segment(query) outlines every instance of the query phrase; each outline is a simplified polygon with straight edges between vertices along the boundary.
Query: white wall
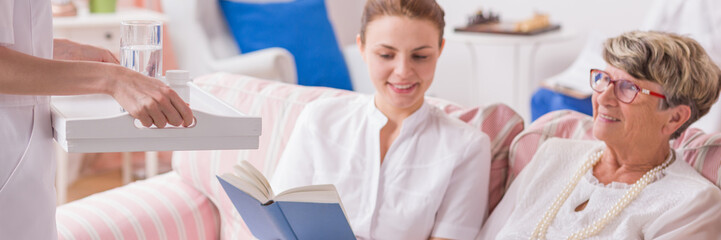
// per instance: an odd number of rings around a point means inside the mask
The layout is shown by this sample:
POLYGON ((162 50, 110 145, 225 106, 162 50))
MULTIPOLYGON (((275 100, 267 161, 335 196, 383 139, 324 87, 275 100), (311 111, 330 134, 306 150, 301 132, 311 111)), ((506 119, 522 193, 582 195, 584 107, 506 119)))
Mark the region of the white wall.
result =
POLYGON ((341 47, 355 44, 356 35, 359 33, 360 27, 360 21, 365 0, 326 0, 326 5, 330 19, 334 27, 335 33, 341 47))
MULTIPOLYGON (((581 49, 589 31, 596 30, 609 35, 617 35, 623 32, 639 28, 644 20, 647 8, 653 0, 624 1, 620 0, 593 1, 553 0, 535 1, 529 0, 437 0, 446 11, 447 32, 466 23, 467 16, 479 9, 491 10, 501 15, 502 20, 522 19, 531 16, 534 11, 549 13, 552 22, 561 24, 564 29, 575 33, 575 38, 568 41, 541 45, 538 49, 531 69, 534 82, 539 82, 564 70, 575 58, 581 49)), ((476 96, 466 93, 454 83, 436 85, 431 91, 438 95, 467 105, 488 104, 496 101, 507 102, 501 95, 507 95, 503 89, 513 88, 506 83, 513 77, 511 46, 475 46, 479 64, 474 66, 479 73, 478 85, 489 86, 487 91, 478 93, 492 96, 476 96)), ((469 71, 460 67, 467 67, 470 56, 467 49, 457 43, 450 42, 446 45, 452 51, 447 51, 439 64, 437 82, 448 81, 470 82, 475 80, 463 80, 469 71), (460 72, 465 74, 455 74, 460 72)))
MULTIPOLYGON (((633 1, 615 0, 455 0, 437 0, 446 12, 446 34, 452 31, 454 27, 465 25, 467 16, 479 9, 491 10, 501 15, 502 20, 522 19, 530 16, 535 11, 549 14, 552 22, 561 24, 563 28, 574 33, 576 37, 567 41, 542 45, 537 51, 532 69, 533 79, 536 83, 561 72, 570 65, 582 48, 590 31, 597 31, 607 36, 613 36, 631 30, 639 29, 644 21, 651 4, 659 0, 637 0, 633 1)), ((475 54, 479 57, 475 66, 471 65, 471 55, 467 46, 456 42, 448 41, 438 65, 435 81, 428 94, 451 100, 466 106, 486 105, 496 102, 510 103, 509 93, 514 87, 509 82, 513 75, 511 51, 510 46, 475 46, 475 54), (478 76, 477 80, 471 78, 474 69, 478 76), (483 89, 470 87, 475 85, 483 89)), ((355 37, 360 27, 360 18, 365 1, 327 0, 332 21, 341 44, 347 46, 355 43, 355 37)), ((718 102, 708 115, 693 125, 708 132, 720 131, 721 127, 716 119, 721 119, 721 106, 718 102)), ((372 86, 368 83, 361 87, 367 92, 372 93, 372 86)), ((365 73, 364 65, 355 73, 365 73)), ((367 74, 360 74, 359 77, 367 77, 367 74)), ((356 65, 363 61, 355 60, 356 65)), ((521 113, 526 116, 531 113, 521 113)))
MULTIPOLYGON (((528 0, 437 0, 446 12, 446 33, 452 32, 454 27, 465 25, 467 16, 479 9, 490 9, 500 14, 502 19, 509 20, 530 17, 534 10, 550 14, 552 22, 560 23, 562 27, 575 33, 575 39, 564 42, 543 45, 538 49, 533 70, 536 82, 563 71, 573 61, 583 45, 587 33, 593 29, 612 35, 639 28, 643 21, 648 5, 654 0, 641 0, 631 1, 613 0, 597 1, 551 0, 538 1, 528 0)), ((435 83, 428 94, 455 101, 468 106, 489 104, 499 100, 506 101, 496 96, 478 96, 492 94, 505 95, 503 90, 514 87, 506 84, 513 76, 511 52, 511 46, 476 46, 476 54, 480 57, 476 66, 471 66, 469 50, 464 44, 448 41, 438 65, 435 83), (468 87, 473 81, 489 88, 486 92, 478 92, 468 87), (472 67, 478 72, 479 79, 475 80, 471 79, 472 67)), ((327 0, 330 17, 341 45, 345 46, 355 43, 355 37, 360 27, 360 18, 365 1, 327 0)))
POLYGON ((501 18, 509 20, 525 18, 531 16, 534 11, 549 13, 552 22, 560 23, 562 27, 577 33, 577 39, 567 42, 543 46, 538 51, 537 69, 539 77, 546 77, 556 74, 570 64, 582 47, 586 34, 591 30, 597 30, 612 35, 639 28, 644 18, 648 6, 654 0, 638 0, 634 1, 614 0, 597 1, 581 0, 545 0, 541 1, 535 0, 486 0, 482 1, 472 0, 438 0, 447 12, 446 19, 449 30, 453 27, 464 25, 466 17, 474 11, 482 7, 501 14, 501 18))

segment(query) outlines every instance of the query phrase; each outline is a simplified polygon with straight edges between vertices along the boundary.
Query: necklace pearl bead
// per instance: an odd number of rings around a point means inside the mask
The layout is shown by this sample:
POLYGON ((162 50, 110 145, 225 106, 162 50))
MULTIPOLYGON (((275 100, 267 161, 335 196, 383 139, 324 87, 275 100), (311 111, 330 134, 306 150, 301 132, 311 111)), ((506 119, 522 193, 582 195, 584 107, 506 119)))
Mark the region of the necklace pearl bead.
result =
MULTIPOLYGON (((647 172, 638 180, 630 188, 621 198, 617 203, 613 206, 599 219, 595 221, 590 225, 585 227, 579 231, 568 236, 568 239, 584 239, 597 234, 614 218, 634 200, 647 185, 651 183, 655 176, 666 168, 675 158, 675 154, 671 149, 668 159, 660 165, 655 167, 647 172)), ((557 196, 556 199, 541 219, 534 230, 530 239, 535 240, 541 240, 545 239, 546 233, 551 224, 562 206, 575 188, 581 178, 594 166, 599 162, 603 153, 603 149, 594 153, 589 155, 588 159, 573 176, 570 181, 557 196)))

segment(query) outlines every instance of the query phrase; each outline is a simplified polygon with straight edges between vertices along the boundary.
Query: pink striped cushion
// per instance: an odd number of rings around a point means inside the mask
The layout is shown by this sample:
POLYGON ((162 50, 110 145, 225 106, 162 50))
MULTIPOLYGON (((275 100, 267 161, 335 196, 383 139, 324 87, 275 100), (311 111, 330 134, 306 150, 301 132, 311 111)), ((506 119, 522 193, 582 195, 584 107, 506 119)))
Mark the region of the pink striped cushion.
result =
POLYGON ((500 201, 505 192, 508 167, 508 153, 513 138, 523 130, 524 124, 522 118, 518 115, 510 108, 503 104, 495 104, 484 108, 476 107, 477 108, 464 109, 452 103, 430 98, 429 102, 437 106, 450 115, 479 128, 491 138, 492 151, 491 176, 489 186, 489 212, 492 212, 495 207, 500 201))
POLYGON ((552 137, 556 137, 578 139, 593 139, 592 132, 592 122, 588 116, 577 112, 564 110, 549 113, 542 116, 528 126, 528 128, 522 132, 514 139, 509 152, 509 172, 507 184, 510 185, 511 182, 525 166, 529 163, 539 146, 546 140, 552 137))
MULTIPOLYGON (((216 180, 215 175, 230 171, 232 166, 242 160, 248 160, 267 176, 271 176, 293 128, 296 120, 306 103, 317 99, 358 94, 353 92, 319 87, 306 87, 262 80, 241 76, 220 73, 199 78, 194 81, 197 85, 241 111, 249 115, 262 116, 263 131, 260 141, 260 149, 252 151, 212 151, 178 152, 174 154, 173 167, 183 178, 209 197, 220 210, 222 239, 250 239, 251 235, 242 222, 240 217, 216 180)), ((505 105, 493 105, 486 108, 475 108, 465 109, 450 102, 439 99, 427 99, 432 103, 451 115, 477 127, 488 134, 492 141, 493 158, 491 177, 491 201, 493 207, 499 201, 504 190, 508 148, 513 137, 523 130, 523 121, 518 115, 505 105)))
MULTIPOLYGON (((524 131, 515 138, 511 146, 509 163, 510 167, 508 184, 531 160, 537 149, 548 138, 555 137, 575 139, 594 139, 592 132, 593 121, 590 116, 570 110, 562 110, 549 113, 541 117, 534 122, 524 131)), ((721 142, 721 133, 706 134, 699 129, 689 128, 680 137, 670 142, 673 149, 681 150, 684 159, 705 177, 721 188, 721 142)))
POLYGON ((218 239, 218 219, 217 210, 205 196, 183 181, 174 171, 147 180, 137 182, 78 200, 58 207, 56 213, 58 236, 60 240, 82 239, 218 239))
POLYGON ((702 130, 694 128, 689 128, 676 139, 671 142, 673 148, 681 150, 684 160, 686 161, 704 176, 720 188, 721 188, 721 133, 705 134, 702 130))

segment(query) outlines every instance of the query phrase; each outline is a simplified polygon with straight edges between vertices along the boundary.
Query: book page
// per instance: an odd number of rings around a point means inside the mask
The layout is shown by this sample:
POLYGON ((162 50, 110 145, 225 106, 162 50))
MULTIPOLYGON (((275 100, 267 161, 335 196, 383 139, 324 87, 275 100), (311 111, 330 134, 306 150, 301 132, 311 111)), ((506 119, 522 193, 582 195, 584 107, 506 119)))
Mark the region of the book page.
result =
POLYGON ((285 191, 278 194, 273 200, 276 201, 303 202, 332 203, 338 203, 346 217, 348 216, 337 190, 333 184, 325 184, 321 185, 313 185, 294 188, 285 191))
POLYGON ((219 177, 245 193, 258 200, 259 202, 264 203, 268 202, 270 199, 259 187, 251 182, 244 179, 231 173, 225 173, 219 177))
POLYGON ((317 186, 328 186, 326 185, 313 185, 311 186, 303 187, 299 188, 291 189, 276 196, 273 200, 278 201, 308 202, 331 203, 336 203, 341 202, 335 189, 328 190, 324 190, 321 188, 317 188, 317 186))
POLYGON ((275 195, 272 189, 270 184, 264 175, 258 170, 249 162, 245 160, 241 162, 240 166, 236 166, 241 170, 250 178, 258 185, 256 186, 262 187, 261 191, 265 192, 267 197, 272 199, 275 195))
POLYGON ((255 176, 253 172, 248 170, 247 167, 245 167, 241 165, 236 165, 233 167, 234 171, 234 176, 241 180, 246 182, 256 187, 258 191, 260 191, 267 199, 271 199, 273 197, 272 196, 268 191, 266 187, 262 186, 262 181, 259 180, 257 176, 255 176))
MULTIPOLYGON (((258 190, 265 193, 265 188, 260 186, 261 184, 257 179, 256 177, 252 176, 252 173, 249 173, 244 169, 238 165, 234 165, 236 166, 233 166, 233 176, 237 177, 238 179, 246 182, 249 183, 258 188, 258 190)), ((267 196, 269 195, 265 194, 263 194, 267 196)))
POLYGON ((278 197, 291 194, 298 192, 305 192, 322 191, 326 191, 337 192, 336 188, 331 184, 323 184, 321 185, 312 185, 293 188, 287 190, 280 193, 276 195, 278 197))

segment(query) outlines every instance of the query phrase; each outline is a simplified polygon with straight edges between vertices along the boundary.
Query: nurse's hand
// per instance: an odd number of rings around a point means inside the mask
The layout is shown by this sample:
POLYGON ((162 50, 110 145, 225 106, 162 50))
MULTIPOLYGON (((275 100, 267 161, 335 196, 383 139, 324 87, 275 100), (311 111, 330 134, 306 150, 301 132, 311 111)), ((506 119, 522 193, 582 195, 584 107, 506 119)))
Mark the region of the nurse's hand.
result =
POLYGON ((100 48, 94 46, 77 43, 66 39, 54 39, 53 54, 53 58, 57 60, 67 60, 88 61, 103 62, 119 64, 118 60, 109 50, 100 48))
POLYGON ((157 128, 162 128, 168 123, 175 126, 182 126, 186 127, 192 124, 193 120, 193 113, 187 104, 178 96, 176 92, 159 80, 149 77, 123 67, 117 66, 114 73, 108 73, 108 92, 130 115, 139 120, 143 126, 148 127, 154 124, 157 128))

